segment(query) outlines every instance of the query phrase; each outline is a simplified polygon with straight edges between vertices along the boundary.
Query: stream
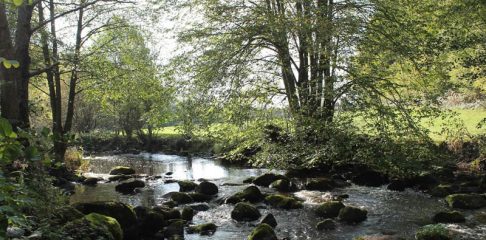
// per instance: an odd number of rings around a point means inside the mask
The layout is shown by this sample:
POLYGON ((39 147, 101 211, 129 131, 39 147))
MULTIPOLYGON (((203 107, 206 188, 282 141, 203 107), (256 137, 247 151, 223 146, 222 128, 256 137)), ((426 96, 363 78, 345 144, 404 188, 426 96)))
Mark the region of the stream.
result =
MULTIPOLYGON (((421 226, 431 223, 431 218, 435 213, 448 209, 442 198, 434 198, 422 193, 410 190, 399 192, 387 190, 386 186, 380 187, 365 187, 354 185, 328 192, 308 191, 304 190, 293 194, 305 200, 303 209, 291 210, 283 210, 266 207, 260 210, 262 214, 273 213, 279 225, 275 229, 279 239, 323 239, 348 240, 358 236, 392 234, 412 240, 416 230, 421 226), (313 209, 321 202, 328 200, 332 195, 348 194, 349 198, 342 201, 346 205, 361 207, 368 210, 368 220, 356 225, 349 225, 338 222, 336 230, 320 232, 316 230, 316 223, 322 219, 315 216, 313 209)), ((219 193, 217 199, 227 197, 245 188, 248 184, 242 185, 242 181, 251 176, 257 176, 269 171, 265 169, 241 168, 224 166, 215 160, 195 157, 191 158, 173 155, 141 153, 136 155, 128 154, 122 155, 90 157, 91 170, 84 176, 108 178, 108 173, 112 167, 120 165, 127 166, 134 168, 138 174, 145 174, 149 176, 163 176, 168 172, 173 172, 169 179, 180 180, 186 179, 191 180, 205 179, 215 183, 219 186, 219 193)), ((169 177, 164 177, 148 181, 140 193, 133 195, 123 195, 115 191, 116 183, 99 183, 96 187, 77 185, 75 194, 71 196, 71 202, 114 201, 120 201, 135 206, 151 207, 160 204, 168 199, 164 197, 167 193, 180 190, 177 183, 163 183, 169 177)), ((196 234, 186 234, 184 239, 246 239, 257 223, 239 223, 231 219, 230 215, 233 205, 217 204, 212 201, 208 211, 199 212, 194 216, 193 224, 212 222, 217 225, 218 229, 213 236, 200 236, 196 234)), ((475 219, 481 214, 486 214, 486 209, 471 211, 463 211, 467 220, 465 224, 447 224, 448 228, 458 233, 458 239, 486 239, 486 225, 477 223, 475 219)), ((275 190, 261 187, 262 192, 271 193, 275 190)))

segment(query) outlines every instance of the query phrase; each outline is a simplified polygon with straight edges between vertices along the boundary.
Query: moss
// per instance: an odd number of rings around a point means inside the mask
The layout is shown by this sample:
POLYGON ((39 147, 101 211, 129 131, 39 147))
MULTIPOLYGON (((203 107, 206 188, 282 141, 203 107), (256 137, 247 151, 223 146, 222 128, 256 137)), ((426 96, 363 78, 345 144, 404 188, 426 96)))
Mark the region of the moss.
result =
POLYGON ((452 238, 449 232, 444 225, 440 224, 436 224, 432 225, 427 225, 420 228, 416 233, 415 238, 418 240, 448 240, 452 239, 452 238))
POLYGON ((115 218, 120 224, 123 230, 125 235, 128 233, 129 229, 133 228, 137 224, 137 220, 136 215, 132 208, 125 204, 118 202, 112 202, 102 202, 82 203, 78 203, 73 205, 75 208, 85 214, 96 213, 104 215, 115 218))
POLYGON ((95 213, 92 213, 85 216, 85 218, 93 224, 99 226, 104 226, 113 236, 115 240, 122 240, 123 238, 123 233, 120 225, 116 219, 103 215, 95 213))
POLYGON ((345 207, 343 203, 338 201, 330 201, 322 204, 317 208, 315 212, 319 217, 330 218, 334 218, 338 216, 341 209, 345 207))
POLYGON ((248 238, 248 240, 277 240, 276 234, 271 226, 267 224, 260 224, 253 230, 248 238))
POLYGON ((270 205, 277 208, 288 209, 293 209, 302 208, 303 204, 299 201, 294 198, 278 194, 274 194, 267 196, 265 199, 270 205))
POLYGON ((79 219, 66 223, 60 230, 64 236, 59 239, 65 239, 69 238, 72 239, 95 240, 111 240, 115 239, 112 233, 108 229, 105 225, 99 225, 90 221, 83 217, 79 219))
POLYGON ((446 202, 448 203, 449 207, 455 208, 468 209, 476 209, 481 208, 486 206, 486 197, 478 194, 451 194, 453 195, 448 195, 446 198, 446 202))
POLYGON ((217 226, 213 223, 204 223, 206 224, 202 224, 194 226, 189 227, 188 231, 191 233, 198 233, 201 235, 213 235, 217 228, 217 226))

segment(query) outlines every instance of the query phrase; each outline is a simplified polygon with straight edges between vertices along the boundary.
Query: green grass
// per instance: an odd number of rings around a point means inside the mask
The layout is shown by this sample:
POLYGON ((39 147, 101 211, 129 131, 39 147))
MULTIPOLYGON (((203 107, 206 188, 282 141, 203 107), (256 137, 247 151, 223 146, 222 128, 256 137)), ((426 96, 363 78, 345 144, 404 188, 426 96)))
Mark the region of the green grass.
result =
POLYGON ((446 140, 447 136, 447 131, 445 132, 442 131, 445 126, 456 131, 458 126, 463 126, 465 131, 460 132, 459 134, 467 135, 468 134, 473 135, 486 134, 486 125, 482 128, 477 128, 478 123, 483 119, 486 118, 486 109, 453 109, 452 112, 455 113, 452 117, 444 119, 438 118, 429 120, 424 122, 424 126, 430 130, 430 135, 432 139, 438 142, 441 141, 446 140))
POLYGON ((182 136, 182 133, 178 130, 176 126, 167 126, 169 127, 165 127, 159 128, 154 131, 154 135, 158 136, 159 137, 178 137, 182 136))

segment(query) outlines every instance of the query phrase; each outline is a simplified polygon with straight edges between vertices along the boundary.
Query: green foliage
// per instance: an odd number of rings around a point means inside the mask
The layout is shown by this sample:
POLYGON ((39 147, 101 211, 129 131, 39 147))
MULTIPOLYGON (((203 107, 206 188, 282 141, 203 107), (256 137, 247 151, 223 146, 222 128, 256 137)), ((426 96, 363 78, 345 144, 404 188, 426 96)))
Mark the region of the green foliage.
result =
POLYGON ((65 199, 60 195, 60 191, 53 188, 50 179, 43 170, 44 163, 50 164, 50 156, 46 154, 49 138, 49 131, 43 131, 39 133, 22 131, 14 132, 7 120, 0 117, 0 215, 7 216, 9 224, 18 225, 22 226, 28 229, 34 221, 48 217, 53 206, 64 203, 65 199))

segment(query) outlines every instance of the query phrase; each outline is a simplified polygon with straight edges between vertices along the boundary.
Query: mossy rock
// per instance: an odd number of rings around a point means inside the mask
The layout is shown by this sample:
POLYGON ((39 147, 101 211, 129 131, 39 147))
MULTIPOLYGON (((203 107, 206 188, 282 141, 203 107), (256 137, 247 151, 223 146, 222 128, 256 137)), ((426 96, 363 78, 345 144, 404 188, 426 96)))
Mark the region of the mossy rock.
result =
POLYGON ((84 214, 79 211, 73 207, 71 206, 64 206, 58 208, 53 211, 50 217, 50 219, 54 224, 58 225, 62 225, 68 222, 84 217, 84 214))
POLYGON ((131 207, 123 203, 119 202, 113 202, 109 201, 107 202, 100 202, 82 203, 78 203, 73 205, 76 209, 85 214, 96 213, 108 216, 116 219, 121 226, 123 230, 125 236, 130 236, 129 231, 133 230, 134 226, 136 226, 137 222, 137 218, 135 213, 131 207))
POLYGON ((339 213, 338 218, 342 221, 343 221, 347 223, 358 223, 366 220, 367 218, 367 211, 359 208, 347 206, 343 208, 339 211, 339 213))
POLYGON ((322 191, 329 191, 335 188, 336 187, 334 181, 330 179, 326 178, 318 178, 320 179, 315 179, 308 181, 305 185, 305 189, 309 190, 322 191))
POLYGON ((135 170, 132 168, 124 166, 117 166, 113 168, 112 168, 109 173, 111 175, 128 175, 135 174, 135 170))
POLYGON ((266 202, 272 206, 277 208, 288 209, 295 209, 302 208, 303 206, 302 202, 301 202, 294 198, 279 194, 274 194, 267 196, 265 199, 266 202))
POLYGON ((123 238, 123 233, 120 225, 117 220, 111 217, 95 213, 91 213, 85 216, 85 218, 93 224, 106 227, 108 231, 112 234, 115 240, 122 240, 123 238))
POLYGON ((181 218, 186 221, 192 221, 194 214, 194 210, 190 207, 184 207, 182 210, 181 214, 181 218))
POLYGON ((281 192, 293 192, 297 190, 297 185, 296 187, 295 183, 288 179, 280 179, 275 181, 270 184, 270 188, 273 188, 281 192))
POLYGON ((268 187, 269 185, 277 180, 282 179, 288 179, 285 176, 272 173, 266 173, 262 175, 255 178, 253 181, 254 184, 259 186, 268 187))
POLYGON ((195 190, 198 185, 195 183, 191 181, 178 181, 179 189, 180 192, 187 192, 195 190))
POLYGON ((273 229, 270 225, 266 224, 259 224, 251 233, 248 238, 248 240, 277 240, 277 237, 273 229))
POLYGON ((72 239, 95 240, 114 240, 115 236, 109 230, 108 226, 94 222, 90 221, 84 217, 83 218, 77 219, 73 221, 67 222, 60 230, 65 237, 62 239, 66 239, 68 238, 72 239))
POLYGON ((207 195, 216 195, 218 192, 219 191, 217 185, 211 182, 206 181, 202 181, 196 188, 196 192, 207 195))
POLYGON ((326 202, 318 206, 318 207, 315 211, 316 215, 320 217, 327 218, 334 218, 338 216, 341 209, 345 207, 345 206, 342 202, 338 201, 328 201, 330 202, 326 202))
POLYGON ((445 197, 456 192, 457 188, 455 186, 447 184, 441 184, 437 186, 436 186, 429 191, 429 193, 431 196, 438 197, 445 197))
POLYGON ((118 192, 125 194, 128 194, 133 193, 136 188, 141 188, 145 187, 145 183, 143 181, 136 179, 130 179, 132 180, 128 180, 121 183, 116 186, 115 185, 115 190, 118 192))
POLYGON ((476 194, 451 194, 453 195, 448 195, 446 198, 446 202, 448 203, 449 207, 455 208, 466 209, 478 209, 486 206, 486 197, 482 195, 476 194))
POLYGON ((246 201, 251 203, 255 203, 260 202, 264 200, 264 196, 261 192, 258 187, 254 186, 249 186, 242 191, 235 194, 226 199, 226 203, 231 204, 235 204, 239 202, 246 201))
POLYGON ((434 215, 432 219, 435 223, 461 223, 466 221, 466 220, 463 214, 457 211, 452 211, 448 212, 440 212, 434 215))
POLYGON ((418 230, 415 235, 416 240, 451 240, 452 238, 451 234, 447 228, 444 225, 440 224, 434 224, 430 225, 427 225, 420 228, 418 230))
POLYGON ((261 217, 261 215, 258 209, 252 205, 247 203, 239 202, 241 203, 237 203, 231 213, 231 218, 237 221, 254 221, 261 217))
POLYGON ((181 214, 179 210, 175 209, 166 208, 157 206, 152 208, 152 211, 162 214, 165 217, 166 221, 175 220, 179 220, 182 218, 181 214))
POLYGON ((172 194, 171 192, 171 199, 179 204, 185 204, 194 202, 193 198, 189 195, 186 193, 177 192, 173 192, 172 194))
POLYGON ((193 193, 188 193, 188 195, 192 198, 194 202, 206 202, 210 201, 213 197, 209 195, 201 194, 202 193, 191 192, 193 193))
POLYGON ((273 228, 275 228, 278 224, 273 214, 269 213, 270 214, 265 215, 260 222, 260 224, 266 224, 270 225, 273 228))
POLYGON ((334 230, 336 227, 336 223, 331 219, 325 219, 325 220, 318 222, 316 226, 317 230, 321 231, 324 230, 334 230))
POLYGON ((217 226, 213 223, 207 223, 203 224, 200 224, 195 226, 191 226, 188 228, 188 232, 191 233, 197 233, 201 235, 204 235, 209 236, 213 235, 216 230, 217 230, 217 226))

